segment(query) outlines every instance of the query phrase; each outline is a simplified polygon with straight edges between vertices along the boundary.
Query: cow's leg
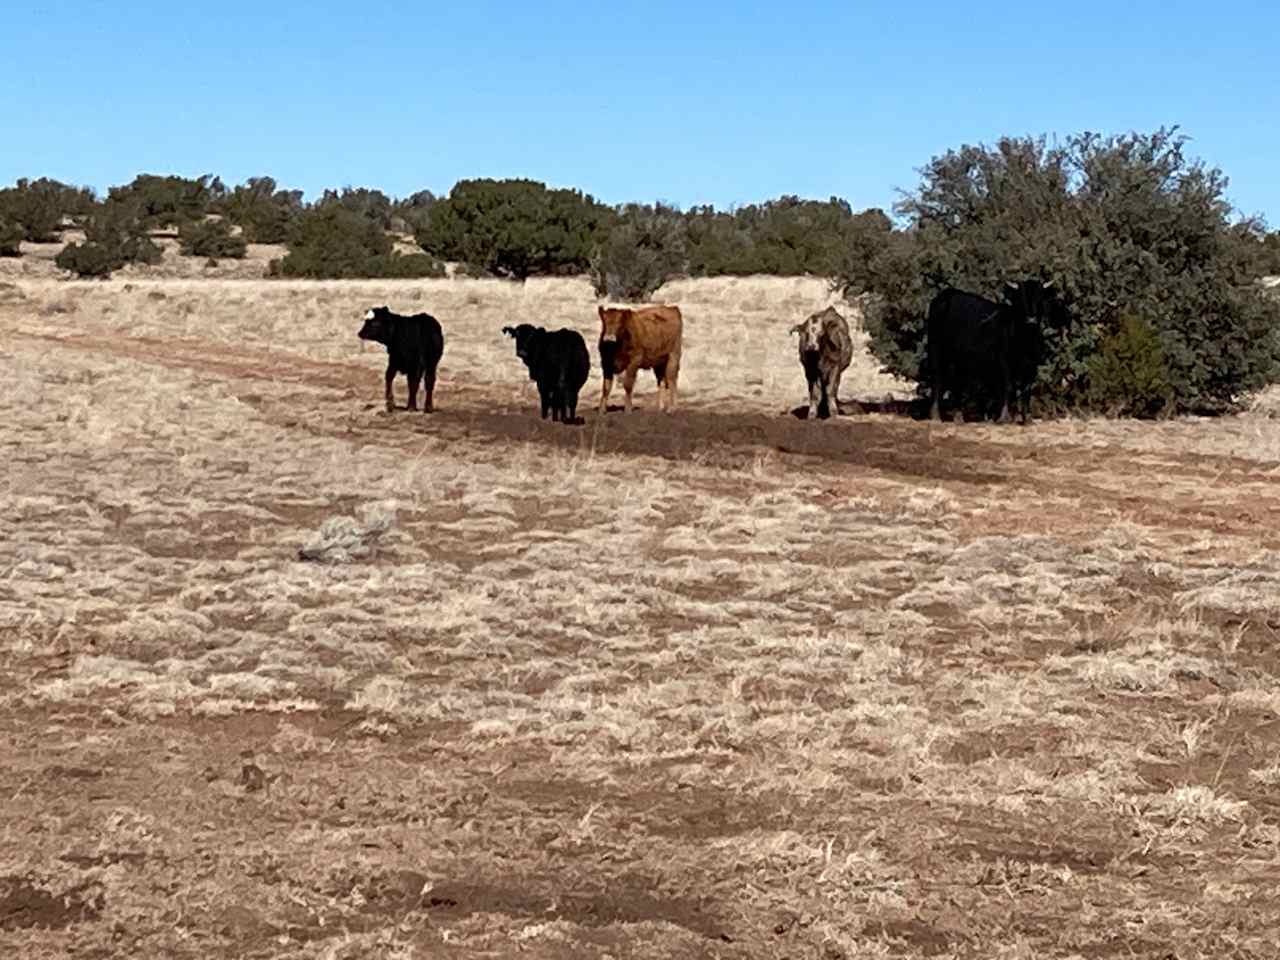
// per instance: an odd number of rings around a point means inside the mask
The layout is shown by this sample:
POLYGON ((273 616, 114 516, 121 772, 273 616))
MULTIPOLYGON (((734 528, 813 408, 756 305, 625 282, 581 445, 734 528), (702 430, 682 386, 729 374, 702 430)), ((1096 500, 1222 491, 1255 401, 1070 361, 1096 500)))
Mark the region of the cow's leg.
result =
POLYGON ((667 362, 663 361, 656 364, 653 369, 658 390, 657 399, 657 404, 659 411, 667 410, 669 403, 669 392, 667 376, 667 362))
POLYGON ((821 383, 819 377, 811 377, 808 382, 809 392, 809 402, 807 412, 807 419, 813 420, 818 418, 821 401, 821 383))
POLYGON ((838 369, 833 373, 829 395, 829 403, 831 414, 836 417, 840 414, 839 395, 839 386, 843 371, 838 369))
POLYGON ((1012 419, 1010 412, 1009 402, 1010 398, 1010 379, 1007 365, 1002 365, 1001 396, 1001 408, 1000 413, 997 419, 997 423, 1002 424, 1008 424, 1012 419))
POLYGON ((396 367, 389 363, 385 375, 385 408, 387 412, 393 412, 395 408, 393 394, 393 383, 396 372, 396 367))
POLYGON ((819 419, 828 419, 831 415, 831 402, 832 394, 830 390, 828 377, 824 372, 819 379, 821 393, 818 408, 818 413, 819 419))
POLYGON ((625 395, 625 411, 628 413, 632 412, 633 406, 633 393, 639 369, 633 366, 628 368, 624 374, 623 379, 623 384, 625 395))
POLYGON ((424 396, 422 409, 424 413, 429 413, 434 412, 433 396, 436 379, 436 371, 428 367, 423 373, 424 396))
POLYGON ((610 375, 603 378, 602 386, 602 390, 599 408, 599 412, 604 415, 607 411, 607 401, 613 385, 613 379, 610 375))
POLYGON ((417 395, 422 372, 413 368, 406 372, 406 377, 408 385, 408 410, 413 411, 417 411, 417 395))
POLYGON ((539 382, 537 385, 539 394, 540 402, 541 419, 545 420, 548 416, 550 405, 550 400, 549 391, 543 383, 539 382))
POLYGON ((675 411, 677 403, 677 391, 680 367, 679 358, 673 360, 669 360, 665 367, 665 377, 667 408, 668 413, 675 411))

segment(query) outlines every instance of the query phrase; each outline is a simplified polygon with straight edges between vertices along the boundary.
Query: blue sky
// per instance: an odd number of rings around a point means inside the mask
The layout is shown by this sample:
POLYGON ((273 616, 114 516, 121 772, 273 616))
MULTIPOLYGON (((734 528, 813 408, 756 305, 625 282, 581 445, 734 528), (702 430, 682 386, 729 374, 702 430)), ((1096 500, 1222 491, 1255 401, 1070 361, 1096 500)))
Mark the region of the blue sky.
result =
POLYGON ((9 6, 0 35, 0 183, 42 174, 103 189, 140 173, 219 174, 230 184, 264 172, 312 197, 328 186, 373 186, 399 196, 424 187, 443 194, 461 177, 523 176, 584 190, 609 203, 633 200, 728 206, 792 193, 817 198, 840 195, 858 208, 893 204, 896 188, 912 188, 929 157, 963 143, 990 142, 1004 134, 1147 131, 1177 122, 1192 139, 1191 153, 1225 170, 1235 206, 1280 226, 1280 3, 1080 2, 1074 4, 919 2, 912 3, 590 2, 407 4, 326 0, 207 4, 46 0, 9 6))

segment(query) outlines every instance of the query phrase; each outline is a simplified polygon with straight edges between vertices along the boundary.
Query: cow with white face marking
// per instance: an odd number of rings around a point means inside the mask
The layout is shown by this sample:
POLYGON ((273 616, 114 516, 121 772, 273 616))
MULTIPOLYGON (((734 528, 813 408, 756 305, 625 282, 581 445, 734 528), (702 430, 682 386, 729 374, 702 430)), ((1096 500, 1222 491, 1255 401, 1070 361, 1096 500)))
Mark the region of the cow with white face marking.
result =
POLYGON ((434 412, 433 397, 437 368, 443 352, 444 342, 441 327, 435 318, 426 313, 404 316, 393 313, 384 305, 367 310, 364 323, 358 333, 359 339, 381 343, 388 349, 388 364, 385 375, 385 403, 387 412, 394 412, 393 381, 397 373, 404 373, 408 383, 408 410, 416 410, 419 381, 423 382, 425 390, 423 412, 434 412))
POLYGON ((814 314, 791 329, 791 333, 799 335, 799 358, 807 380, 809 396, 808 419, 826 419, 834 412, 838 413, 838 395, 840 379, 852 360, 852 341, 847 321, 833 306, 814 314))

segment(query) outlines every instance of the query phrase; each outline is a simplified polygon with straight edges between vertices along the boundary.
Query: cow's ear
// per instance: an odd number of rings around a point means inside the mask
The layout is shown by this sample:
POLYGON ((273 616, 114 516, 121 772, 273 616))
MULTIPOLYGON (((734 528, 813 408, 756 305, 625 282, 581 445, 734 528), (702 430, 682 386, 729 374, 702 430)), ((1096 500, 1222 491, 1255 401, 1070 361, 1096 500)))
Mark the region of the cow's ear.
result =
POLYGON ((514 336, 514 331, 512 327, 508 326, 505 326, 501 329, 503 334, 509 336, 514 336))
POLYGON ((602 304, 597 307, 599 319, 603 322, 605 317, 605 309, 602 304))

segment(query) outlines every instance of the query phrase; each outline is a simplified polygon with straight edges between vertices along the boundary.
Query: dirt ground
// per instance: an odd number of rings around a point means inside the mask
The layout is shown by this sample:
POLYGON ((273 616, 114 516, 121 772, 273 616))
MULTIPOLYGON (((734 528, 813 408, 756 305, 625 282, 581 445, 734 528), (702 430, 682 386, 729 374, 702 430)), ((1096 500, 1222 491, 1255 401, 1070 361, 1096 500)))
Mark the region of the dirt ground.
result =
MULTIPOLYGON (((1277 957, 1280 907, 1280 423, 1260 413, 1216 420, 942 426, 865 413, 813 424, 787 414, 805 393, 787 326, 831 301, 818 281, 687 281, 658 295, 685 306, 688 342, 679 413, 658 415, 652 378, 641 380, 636 413, 596 415, 597 370, 584 390, 585 426, 540 422, 533 388, 499 326, 523 320, 592 330, 595 299, 582 281, 307 284, 175 277, 76 284, 10 272, 0 287, 0 727, 0 955, 18 957, 637 957, 812 958, 1277 957), (435 415, 381 411, 383 355, 354 339, 364 309, 379 303, 432 311, 447 332, 435 415)), ((862 356, 846 378, 848 400, 907 395, 862 356)))

